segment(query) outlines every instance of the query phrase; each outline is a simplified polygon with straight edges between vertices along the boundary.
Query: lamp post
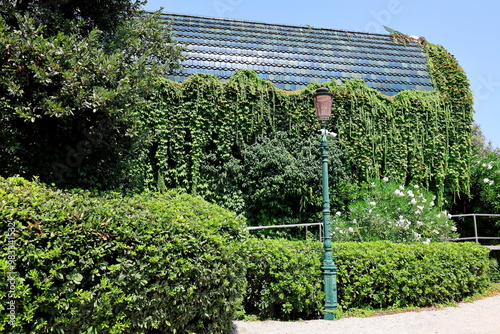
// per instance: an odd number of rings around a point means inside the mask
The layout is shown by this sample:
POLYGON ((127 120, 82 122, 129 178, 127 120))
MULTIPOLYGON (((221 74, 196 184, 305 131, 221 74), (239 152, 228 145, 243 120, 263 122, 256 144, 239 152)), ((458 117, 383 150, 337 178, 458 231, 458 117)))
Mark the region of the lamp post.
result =
POLYGON ((336 280, 337 268, 334 263, 332 253, 332 247, 330 225, 330 204, 329 195, 328 172, 328 151, 329 149, 327 139, 326 121, 331 117, 331 110, 333 95, 329 92, 327 88, 322 87, 317 89, 313 97, 317 119, 322 122, 321 129, 321 145, 320 145, 322 160, 322 188, 323 204, 324 256, 322 270, 323 270, 324 290, 325 294, 324 315, 324 320, 334 320, 335 316, 334 312, 337 308, 338 304, 337 299, 337 287, 336 280))

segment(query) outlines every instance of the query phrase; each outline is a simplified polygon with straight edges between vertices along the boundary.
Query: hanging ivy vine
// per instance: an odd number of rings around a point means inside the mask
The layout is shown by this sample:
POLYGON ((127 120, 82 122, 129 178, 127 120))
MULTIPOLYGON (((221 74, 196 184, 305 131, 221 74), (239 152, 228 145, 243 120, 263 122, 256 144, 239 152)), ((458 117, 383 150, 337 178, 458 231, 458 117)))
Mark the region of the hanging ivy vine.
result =
MULTIPOLYGON (((425 49, 435 92, 403 91, 393 97, 388 97, 369 87, 360 79, 347 80, 340 86, 334 80, 325 84, 334 95, 333 116, 329 122, 329 128, 338 133, 338 144, 350 154, 352 171, 360 181, 375 177, 388 177, 401 182, 417 182, 435 191, 442 199, 445 191, 449 193, 467 192, 469 188, 469 172, 468 161, 471 155, 472 96, 465 73, 455 60, 443 47, 429 43, 422 38, 417 41, 425 49)), ((181 84, 166 81, 162 82, 156 110, 150 114, 155 120, 147 123, 154 127, 154 144, 149 149, 152 175, 169 187, 182 188, 189 192, 205 194, 224 187, 226 180, 220 175, 212 175, 202 172, 201 164, 212 164, 215 170, 232 159, 243 159, 241 153, 244 146, 253 144, 257 137, 279 131, 286 131, 291 137, 302 138, 312 136, 318 125, 313 109, 312 95, 319 84, 311 84, 302 90, 290 92, 277 89, 269 82, 261 80, 254 71, 242 70, 237 72, 227 82, 222 82, 214 76, 205 74, 194 74, 181 84)))

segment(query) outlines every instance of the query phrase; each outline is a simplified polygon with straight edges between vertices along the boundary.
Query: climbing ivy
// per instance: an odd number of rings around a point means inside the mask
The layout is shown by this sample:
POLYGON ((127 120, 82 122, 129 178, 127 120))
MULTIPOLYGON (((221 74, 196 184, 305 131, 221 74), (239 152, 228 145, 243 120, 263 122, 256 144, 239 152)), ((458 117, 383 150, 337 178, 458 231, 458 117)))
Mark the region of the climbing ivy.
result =
MULTIPOLYGON (((425 50, 435 90, 430 92, 407 90, 390 97, 368 87, 361 79, 347 80, 340 86, 334 80, 324 84, 334 95, 332 115, 327 128, 339 134, 335 141, 345 152, 347 158, 343 167, 348 169, 356 181, 365 181, 375 178, 388 177, 396 182, 419 184, 436 192, 440 201, 445 194, 469 192, 469 161, 471 155, 472 97, 468 81, 463 70, 456 61, 444 48, 421 39, 418 44, 425 50)), ((165 80, 161 82, 155 109, 148 115, 153 120, 146 122, 154 135, 154 144, 148 147, 151 167, 149 173, 161 186, 181 188, 189 192, 241 202, 238 191, 231 192, 233 199, 223 189, 235 189, 234 176, 224 167, 228 164, 245 170, 244 148, 255 143, 256 139, 279 131, 287 133, 289 138, 305 139, 313 136, 319 125, 314 113, 312 95, 320 84, 313 83, 298 91, 286 91, 275 88, 270 82, 260 79, 254 71, 240 70, 225 82, 207 74, 194 74, 181 84, 165 80)))

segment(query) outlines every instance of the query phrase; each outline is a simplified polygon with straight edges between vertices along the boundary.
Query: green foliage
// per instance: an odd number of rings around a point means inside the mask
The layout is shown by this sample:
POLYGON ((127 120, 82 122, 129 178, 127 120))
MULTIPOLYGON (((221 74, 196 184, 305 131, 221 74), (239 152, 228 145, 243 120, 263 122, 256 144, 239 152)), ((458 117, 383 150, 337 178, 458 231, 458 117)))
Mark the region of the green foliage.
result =
POLYGON ((67 28, 68 20, 80 20, 85 21, 85 26, 88 30, 96 27, 101 30, 111 33, 121 24, 135 15, 146 2, 145 0, 88 0, 84 1, 64 0, 11 0, 9 1, 2 1, 0 8, 6 14, 18 13, 27 14, 35 19, 40 24, 48 26, 51 32, 55 32, 67 28))
POLYGON ((248 263, 247 276, 248 284, 244 301, 246 315, 256 315, 265 319, 269 318, 282 320, 303 319, 311 319, 318 318, 322 313, 322 307, 324 296, 321 278, 321 244, 313 241, 289 241, 277 239, 265 239, 265 240, 250 238, 245 245, 248 263))
POLYGON ((370 241, 387 240, 395 242, 420 242, 429 243, 433 241, 447 240, 456 237, 456 228, 448 213, 443 211, 435 204, 436 196, 416 184, 407 186, 402 185, 385 178, 381 181, 375 179, 373 182, 360 184, 358 191, 353 191, 347 199, 349 203, 347 212, 338 211, 332 218, 332 224, 333 240, 340 241, 370 241))
POLYGON ((385 242, 373 242, 371 243, 335 243, 333 249, 334 259, 338 269, 339 299, 344 309, 368 307, 372 308, 403 307, 415 306, 420 307, 459 301, 468 296, 485 291, 489 284, 488 270, 489 268, 488 249, 473 243, 433 243, 429 245, 416 243, 404 244, 385 242))
MULTIPOLYGON (((498 213, 500 209, 500 156, 498 150, 493 149, 491 145, 485 144, 484 137, 479 129, 476 129, 475 140, 475 144, 473 147, 473 156, 470 161, 471 177, 471 181, 470 192, 459 197, 454 200, 451 209, 453 213, 471 213, 494 214, 498 213)), ((500 233, 498 227, 500 225, 498 217, 477 217, 476 220, 479 236, 500 237, 500 233)), ((473 217, 457 217, 458 229, 462 237, 470 237, 475 235, 473 217)), ((493 240, 481 240, 486 243, 491 244, 498 242, 493 240)))
POLYGON ((495 152, 491 152, 482 156, 475 155, 471 162, 471 177, 472 181, 471 184, 470 201, 465 209, 467 212, 476 213, 494 213, 500 211, 500 156, 495 152))
MULTIPOLYGON (((276 131, 275 133, 257 136, 255 143, 243 147, 238 171, 231 171, 235 179, 235 183, 241 191, 248 224, 251 226, 308 223, 315 223, 320 221, 321 202, 319 195, 321 191, 321 164, 318 146, 319 136, 312 135, 302 139, 293 137, 282 131, 276 131)), ((341 159, 345 158, 332 140, 330 144, 330 173, 331 182, 335 184, 349 179, 341 159)))
MULTIPOLYGON (((291 151, 295 145, 278 142, 276 132, 286 132, 287 138, 309 143, 319 125, 314 114, 312 95, 318 84, 312 84, 300 91, 288 92, 274 88, 270 82, 262 80, 252 71, 240 70, 224 83, 208 74, 194 74, 181 84, 165 81, 157 98, 156 108, 150 115, 154 116, 155 138, 150 153, 152 169, 151 179, 163 175, 165 187, 178 187, 216 201, 222 205, 240 210, 245 199, 258 194, 252 187, 243 188, 236 175, 250 169, 260 175, 267 163, 276 173, 274 178, 265 176, 263 182, 271 182, 260 200, 263 204, 272 210, 257 216, 261 225, 275 223, 279 217, 289 217, 287 199, 300 193, 303 203, 315 203, 303 191, 316 188, 310 185, 312 167, 304 168, 306 156, 291 151), (287 179, 285 175, 297 177, 291 184, 287 183, 278 197, 274 190, 287 179), (307 175, 306 180, 300 173, 292 174, 296 165, 307 175), (245 152, 254 158, 250 163, 245 158, 245 152), (275 155, 275 162, 269 159, 275 155)), ((404 91, 393 97, 388 97, 370 88, 361 80, 348 80, 339 86, 333 81, 324 84, 334 95, 331 119, 328 124, 328 129, 337 133, 336 150, 343 152, 333 171, 341 166, 339 174, 349 171, 350 180, 355 183, 385 176, 404 185, 412 183, 424 186, 437 194, 436 205, 441 205, 445 194, 467 193, 469 189, 469 161, 471 154, 472 102, 467 79, 453 57, 441 47, 426 43, 425 47, 436 88, 436 92, 404 91)), ((332 194, 333 204, 341 204, 341 197, 346 188, 332 194)))
POLYGON ((0 330, 15 333, 191 333, 226 333, 230 328, 235 312, 241 305, 241 299, 245 283, 245 263, 235 248, 246 236, 244 221, 228 211, 195 197, 169 192, 163 195, 147 194, 127 197, 111 194, 104 197, 95 197, 86 192, 78 191, 71 193, 53 189, 15 177, 7 179, 0 178, 0 241, 7 246, 10 236, 14 237, 13 247, 2 247, 0 254, 0 266, 3 277, 15 276, 14 296, 10 298, 7 279, 0 280, 1 313, 0 330), (16 315, 14 328, 9 327, 6 306, 9 300, 15 301, 16 315))
MULTIPOLYGON (((338 295, 339 306, 344 312, 357 308, 420 307, 460 301, 467 297, 484 291, 489 285, 489 268, 488 249, 473 243, 433 243, 429 245, 418 243, 403 244, 380 241, 378 242, 350 242, 333 244, 334 261, 337 267, 338 295)), ((246 312, 263 318, 288 319, 316 319, 323 311, 324 295, 322 286, 321 263, 323 248, 321 243, 310 241, 264 240, 250 239, 247 245, 247 250, 250 254, 249 268, 247 273, 248 285, 245 306, 246 312)))
POLYGON ((493 283, 494 282, 500 283, 500 266, 498 262, 497 258, 490 258, 490 269, 489 273, 490 279, 493 283))
MULTIPOLYGON (((125 20, 110 33, 86 29, 70 20, 61 31, 55 32, 19 12, 0 22, 0 44, 9 46, 0 53, 0 139, 5 143, 0 150, 0 175, 39 175, 43 181, 56 182, 58 186, 121 190, 128 191, 175 188, 202 196, 236 212, 245 214, 251 222, 259 225, 314 220, 319 199, 318 181, 313 181, 316 152, 312 149, 314 132, 319 126, 313 111, 312 94, 319 85, 312 84, 299 91, 289 92, 278 89, 249 70, 240 70, 224 83, 212 75, 196 74, 181 84, 159 78, 175 66, 181 49, 172 43, 170 29, 162 30, 155 15, 138 16, 133 20, 125 20), (262 177, 263 182, 250 174, 246 170, 251 170, 262 177)), ((338 133, 338 137, 331 145, 332 159, 331 164, 332 202, 336 210, 345 210, 342 197, 350 190, 344 185, 386 176, 402 184, 420 184, 437 194, 436 204, 440 205, 445 195, 467 193, 470 187, 470 140, 472 117, 472 100, 466 77, 459 65, 441 46, 423 44, 436 88, 434 92, 404 91, 391 98, 369 88, 362 80, 349 80, 339 86, 334 80, 325 84, 334 95, 333 116, 328 125, 329 130, 338 133)))
POLYGON ((5 143, 0 150, 0 174, 5 176, 18 174, 27 177, 36 175, 46 182, 55 182, 62 187, 77 187, 106 189, 129 188, 142 188, 145 183, 143 178, 147 169, 145 153, 142 149, 148 143, 150 135, 142 125, 138 110, 149 109, 150 98, 159 76, 176 67, 182 49, 171 40, 170 28, 161 22, 157 15, 136 13, 135 17, 115 27, 114 38, 94 28, 83 34, 80 28, 84 24, 80 21, 67 21, 67 28, 54 32, 23 11, 14 13, 8 18, 0 16, 0 92, 0 140, 5 143))

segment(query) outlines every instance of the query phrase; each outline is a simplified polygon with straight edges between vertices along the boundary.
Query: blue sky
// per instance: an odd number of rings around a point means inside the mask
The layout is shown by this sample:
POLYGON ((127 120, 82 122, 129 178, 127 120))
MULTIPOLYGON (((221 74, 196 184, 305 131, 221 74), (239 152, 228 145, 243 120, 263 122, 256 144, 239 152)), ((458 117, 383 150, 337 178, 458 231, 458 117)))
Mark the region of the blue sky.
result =
POLYGON ((150 0, 144 9, 154 11, 164 7, 163 11, 178 14, 186 14, 303 26, 309 25, 320 28, 377 33, 386 33, 383 24, 408 35, 424 36, 429 42, 442 45, 456 58, 465 71, 470 81, 474 97, 475 120, 480 126, 487 140, 492 142, 494 147, 500 147, 500 2, 488 0, 465 1, 413 0, 364 0, 338 1, 270 0, 191 0, 187 1, 161 0, 150 0))

